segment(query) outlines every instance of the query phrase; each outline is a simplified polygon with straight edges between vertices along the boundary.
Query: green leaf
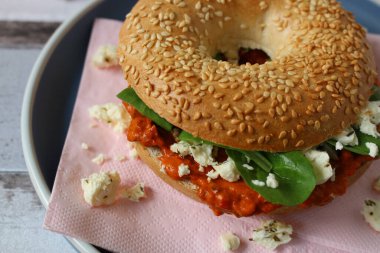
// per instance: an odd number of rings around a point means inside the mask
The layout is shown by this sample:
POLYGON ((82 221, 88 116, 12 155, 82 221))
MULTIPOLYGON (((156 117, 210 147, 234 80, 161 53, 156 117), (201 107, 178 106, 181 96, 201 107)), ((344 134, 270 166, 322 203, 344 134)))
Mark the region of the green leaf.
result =
POLYGON ((287 206, 294 206, 304 202, 310 195, 314 189, 316 184, 316 180, 313 171, 312 165, 302 153, 298 151, 283 153, 264 153, 273 166, 272 173, 274 173, 279 184, 278 188, 272 188, 265 186, 258 186, 252 183, 252 180, 259 180, 265 182, 269 173, 259 169, 249 170, 243 166, 246 162, 245 155, 235 150, 227 150, 228 156, 233 159, 244 181, 253 189, 263 196, 268 201, 275 204, 279 204, 287 206))
POLYGON ((189 133, 184 131, 182 131, 179 136, 178 138, 183 141, 191 143, 203 143, 223 148, 226 150, 235 150, 242 153, 255 163, 256 167, 258 167, 268 172, 272 169, 272 165, 268 160, 262 153, 263 152, 255 151, 250 151, 242 150, 222 145, 218 144, 195 137, 189 133))
POLYGON ((375 84, 372 88, 372 91, 373 93, 370 98, 369 101, 379 101, 380 99, 380 87, 376 85, 375 84))
MULTIPOLYGON (((355 130, 358 139, 358 143, 359 142, 357 146, 351 146, 345 145, 342 147, 346 150, 350 151, 350 152, 362 155, 369 155, 369 150, 366 146, 366 143, 372 143, 376 144, 379 148, 380 150, 380 139, 363 133, 358 130, 355 130)), ((335 147, 335 145, 337 141, 332 139, 331 139, 327 141, 327 142, 335 147)))
POLYGON ((150 119, 159 126, 166 130, 167 131, 171 131, 173 127, 174 126, 161 117, 151 109, 145 105, 145 103, 139 98, 134 90, 130 87, 128 87, 118 94, 117 97, 131 105, 135 108, 143 115, 150 119))

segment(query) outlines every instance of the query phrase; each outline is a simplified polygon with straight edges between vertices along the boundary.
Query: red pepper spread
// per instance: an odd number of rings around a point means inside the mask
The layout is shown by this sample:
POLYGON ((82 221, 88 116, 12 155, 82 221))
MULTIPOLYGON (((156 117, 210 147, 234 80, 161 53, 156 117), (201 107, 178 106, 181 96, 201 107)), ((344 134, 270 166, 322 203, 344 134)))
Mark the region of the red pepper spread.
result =
MULTIPOLYGON (((229 182, 220 178, 214 180, 208 181, 206 175, 213 167, 205 167, 203 172, 198 171, 199 166, 191 156, 182 157, 170 150, 170 145, 175 142, 174 138, 171 134, 160 129, 149 119, 142 115, 132 106, 125 104, 127 110, 131 116, 132 120, 127 132, 128 141, 138 142, 147 147, 158 147, 163 155, 159 159, 165 167, 167 175, 176 180, 190 180, 194 185, 198 186, 198 196, 209 205, 216 215, 220 215, 224 213, 231 213, 239 217, 244 216, 250 216, 254 214, 268 213, 280 207, 267 201, 258 193, 252 189, 241 179, 236 182, 229 182), (181 163, 189 166, 191 173, 182 177, 178 176, 178 167, 181 163)), ((332 201, 334 197, 345 193, 349 183, 349 177, 353 175, 362 164, 372 159, 371 157, 356 155, 344 150, 339 153, 339 160, 332 164, 335 169, 335 181, 329 181, 316 187, 310 197, 303 203, 299 206, 305 208, 314 205, 324 205, 332 201)), ((220 151, 216 159, 220 161, 227 158, 224 151, 220 151)))

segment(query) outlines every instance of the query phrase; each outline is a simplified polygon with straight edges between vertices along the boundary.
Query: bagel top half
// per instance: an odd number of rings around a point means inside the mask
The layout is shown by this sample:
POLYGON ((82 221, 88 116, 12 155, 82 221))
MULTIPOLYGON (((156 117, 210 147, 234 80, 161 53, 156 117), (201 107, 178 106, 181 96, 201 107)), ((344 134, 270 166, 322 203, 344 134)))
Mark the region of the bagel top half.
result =
POLYGON ((140 0, 128 15, 120 33, 119 49, 120 61, 126 79, 146 105, 175 126, 203 139, 239 149, 278 152, 305 149, 316 145, 336 135, 356 121, 361 110, 367 103, 376 74, 373 56, 365 37, 365 31, 354 19, 351 13, 347 12, 334 0, 317 1, 255 0, 239 0, 193 1, 170 0, 164 1, 140 0), (272 59, 261 65, 238 65, 235 61, 240 47, 263 49, 272 59), (230 61, 217 61, 212 58, 218 52, 224 52, 230 61))

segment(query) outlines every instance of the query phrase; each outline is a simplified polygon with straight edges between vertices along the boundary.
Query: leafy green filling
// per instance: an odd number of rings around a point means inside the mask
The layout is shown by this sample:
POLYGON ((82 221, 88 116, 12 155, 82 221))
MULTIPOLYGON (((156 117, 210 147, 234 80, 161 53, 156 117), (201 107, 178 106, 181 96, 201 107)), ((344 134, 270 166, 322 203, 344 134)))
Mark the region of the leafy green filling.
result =
POLYGON ((118 98, 126 102, 131 105, 135 108, 143 115, 150 119, 159 126, 166 130, 167 131, 171 131, 173 127, 174 126, 161 117, 151 109, 147 106, 145 104, 137 95, 133 88, 129 87, 121 91, 117 96, 118 98))
MULTIPOLYGON (((241 176, 247 185, 263 196, 268 201, 275 204, 279 204, 287 206, 293 206, 304 202, 310 195, 314 189, 316 184, 316 180, 311 163, 301 152, 297 151, 282 153, 273 153, 257 151, 250 151, 242 150, 214 143, 195 137, 188 132, 182 131, 179 136, 180 140, 192 143, 204 143, 223 148, 225 149, 228 156, 234 161, 241 176), (265 182, 270 172, 273 173, 280 185, 276 188, 271 188, 267 186, 258 186, 257 181, 265 182), (247 165, 253 167, 253 170, 247 169, 247 165)), ((119 98, 135 107, 139 112, 150 119, 165 130, 169 131, 174 127, 171 124, 145 105, 132 88, 127 88, 117 95, 119 98)), ((355 131, 359 141, 359 145, 355 146, 344 146, 344 148, 354 153, 362 155, 369 155, 369 149, 364 145, 368 142, 375 143, 380 149, 380 139, 364 134, 357 130, 355 131)), ((374 86, 372 95, 369 101, 380 100, 380 87, 374 86)), ((335 146, 336 141, 331 139, 327 141, 325 145, 335 146)), ((219 59, 223 55, 218 55, 214 58, 219 59)))

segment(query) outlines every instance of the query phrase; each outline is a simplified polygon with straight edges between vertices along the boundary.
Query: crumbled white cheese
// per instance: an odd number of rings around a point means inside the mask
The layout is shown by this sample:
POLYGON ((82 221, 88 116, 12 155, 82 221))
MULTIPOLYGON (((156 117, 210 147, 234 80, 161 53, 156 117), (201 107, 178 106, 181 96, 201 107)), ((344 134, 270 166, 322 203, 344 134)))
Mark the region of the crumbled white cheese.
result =
POLYGON ((127 159, 128 158, 124 155, 116 155, 114 159, 117 161, 121 162, 127 159))
POLYGON ((209 182, 211 179, 217 179, 219 177, 219 173, 215 170, 211 170, 206 174, 208 178, 209 180, 210 178, 209 182))
POLYGON ((273 173, 269 173, 269 174, 266 179, 266 185, 271 188, 277 188, 279 185, 279 183, 276 178, 274 174, 273 173))
POLYGON ((212 151, 213 147, 212 145, 204 144, 198 144, 190 147, 190 152, 196 162, 201 166, 205 166, 217 164, 212 156, 212 151))
POLYGON ((335 145, 335 149, 338 150, 342 150, 344 146, 343 145, 341 142, 337 141, 335 145))
POLYGON ((181 178, 182 177, 186 175, 190 174, 191 171, 189 170, 189 166, 184 164, 180 164, 178 168, 178 174, 181 178))
POLYGON ((85 201, 92 206, 110 205, 114 203, 117 198, 117 194, 120 183, 120 178, 119 174, 115 171, 111 171, 107 172, 103 172, 91 174, 88 178, 81 179, 81 185, 83 190, 84 196, 85 201))
POLYGON ((89 113, 90 117, 91 117, 109 125, 113 128, 115 132, 122 133, 127 129, 128 123, 128 117, 127 112, 123 105, 119 104, 111 103, 105 103, 107 104, 99 105, 95 105, 89 108, 89 113))
POLYGON ((167 174, 166 171, 166 167, 163 165, 161 165, 160 170, 161 173, 166 174, 167 174))
POLYGON ((204 172, 204 167, 199 165, 198 171, 199 170, 200 172, 204 172))
POLYGON ((182 141, 178 142, 180 143, 175 143, 169 147, 172 152, 180 154, 183 157, 189 155, 191 155, 197 163, 201 166, 215 165, 216 163, 213 158, 212 155, 213 146, 212 145, 204 144, 198 144, 190 145, 189 143, 182 141))
POLYGON ((122 191, 121 196, 135 202, 139 202, 141 198, 145 198, 146 196, 144 187, 144 183, 139 182, 139 183, 130 188, 128 188, 122 191))
POLYGON ((228 232, 226 233, 221 235, 220 238, 222 245, 224 251, 232 251, 238 249, 240 245, 240 238, 234 234, 230 232, 228 232))
POLYGON ((369 156, 374 157, 376 157, 377 156, 379 151, 378 147, 375 143, 367 142, 365 144, 366 146, 369 150, 369 156))
POLYGON ((380 137, 380 134, 377 130, 377 126, 380 122, 380 101, 370 101, 365 109, 361 112, 360 117, 359 126, 360 124, 360 131, 363 133, 370 135, 374 137, 380 137))
POLYGON ((103 45, 98 48, 93 57, 93 64, 98 67, 101 68, 108 68, 116 66, 118 66, 118 62, 117 47, 114 45, 103 45))
POLYGON ((365 200, 365 202, 363 208, 361 212, 365 219, 365 220, 375 231, 380 232, 380 201, 370 200, 365 200))
POLYGON ((254 230, 253 229, 252 240, 259 245, 271 250, 275 249, 279 246, 287 243, 291 241, 291 236, 293 229, 291 225, 284 224, 284 223, 273 220, 267 220, 258 228, 254 230))
POLYGON ((253 184, 257 186, 265 186, 265 182, 258 180, 253 180, 251 181, 252 183, 253 184))
POLYGON ((89 148, 88 144, 83 142, 82 144, 81 142, 81 149, 86 150, 90 149, 89 148))
POLYGON ((180 142, 172 144, 170 147, 170 150, 175 153, 179 154, 183 157, 190 155, 190 146, 192 146, 188 143, 183 141, 180 141, 180 142))
POLYGON ((332 138, 334 139, 342 145, 355 146, 359 145, 358 144, 358 139, 354 130, 352 127, 348 127, 348 128, 344 130, 338 135, 332 138))
POLYGON ((248 170, 252 170, 250 171, 254 170, 254 167, 250 166, 252 165, 246 164, 241 165, 248 170))
POLYGON ((229 157, 228 158, 225 162, 217 165, 213 165, 214 170, 225 180, 230 182, 234 182, 239 180, 240 179, 240 175, 233 160, 229 157))
POLYGON ((105 159, 105 158, 104 154, 101 153, 99 154, 91 160, 92 162, 98 165, 102 165, 104 163, 105 159))
POLYGON ((138 153, 136 149, 135 148, 131 148, 131 150, 129 152, 129 157, 133 159, 137 159, 138 157, 138 153))
POLYGON ((304 153, 307 159, 311 162, 314 172, 315 178, 316 176, 317 185, 322 184, 329 180, 334 175, 334 171, 329 161, 329 156, 327 152, 312 149, 310 150, 309 150, 304 153))
POLYGON ((380 177, 378 177, 378 178, 374 180, 373 187, 374 190, 378 192, 380 192, 380 177))

